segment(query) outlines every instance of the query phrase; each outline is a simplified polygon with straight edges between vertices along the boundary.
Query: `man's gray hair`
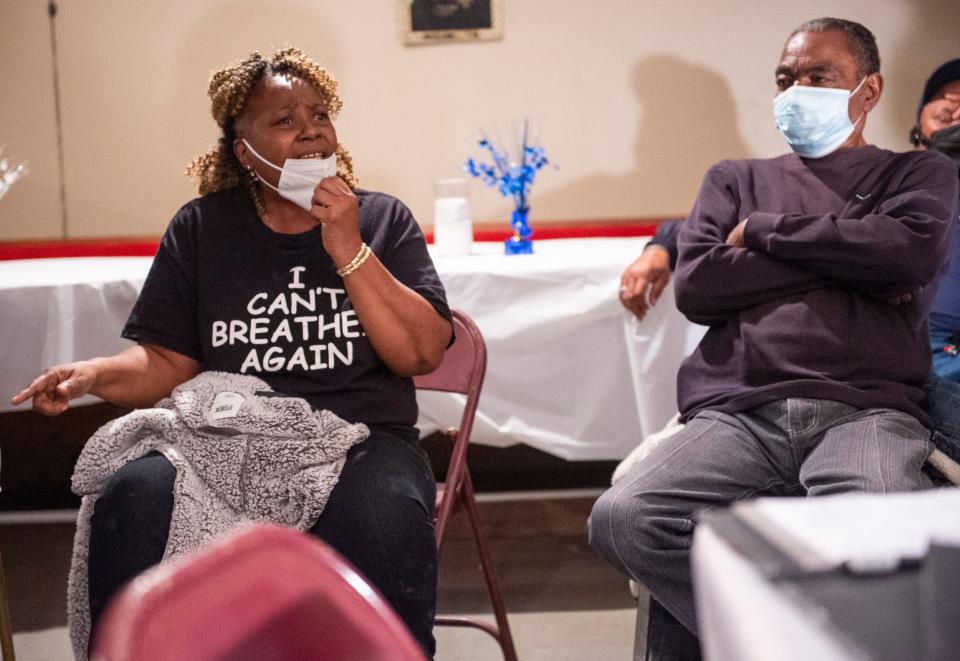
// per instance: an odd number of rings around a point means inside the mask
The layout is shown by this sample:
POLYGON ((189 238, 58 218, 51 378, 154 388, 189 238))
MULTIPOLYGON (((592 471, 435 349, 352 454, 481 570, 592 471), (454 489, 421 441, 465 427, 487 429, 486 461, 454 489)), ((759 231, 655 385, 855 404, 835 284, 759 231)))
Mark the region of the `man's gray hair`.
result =
POLYGON ((880 57, 875 38, 871 31, 861 24, 848 20, 828 17, 824 17, 809 21, 801 25, 791 34, 790 38, 799 33, 808 32, 823 32, 833 30, 843 31, 846 35, 851 48, 852 53, 857 61, 859 69, 858 73, 860 77, 880 72, 880 57))

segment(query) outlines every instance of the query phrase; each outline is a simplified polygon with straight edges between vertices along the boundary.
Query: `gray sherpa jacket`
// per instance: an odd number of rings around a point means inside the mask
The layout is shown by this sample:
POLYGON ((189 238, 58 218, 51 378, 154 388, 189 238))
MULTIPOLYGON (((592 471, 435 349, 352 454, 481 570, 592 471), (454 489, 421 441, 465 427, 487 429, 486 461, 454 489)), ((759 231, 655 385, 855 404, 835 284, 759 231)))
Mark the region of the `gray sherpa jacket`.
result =
POLYGON ((155 408, 136 410, 101 427, 86 444, 78 460, 72 480, 72 490, 82 498, 75 539, 68 588, 68 617, 75 658, 86 659, 90 625, 87 587, 89 524, 98 494, 115 471, 128 462, 154 451, 162 453, 177 469, 171 525, 163 561, 191 552, 220 533, 252 520, 271 521, 306 531, 317 521, 341 472, 349 448, 366 439, 370 432, 363 424, 349 424, 327 410, 314 411, 304 399, 276 395, 265 382, 253 376, 216 372, 204 372, 173 390, 171 397, 158 402, 155 408))

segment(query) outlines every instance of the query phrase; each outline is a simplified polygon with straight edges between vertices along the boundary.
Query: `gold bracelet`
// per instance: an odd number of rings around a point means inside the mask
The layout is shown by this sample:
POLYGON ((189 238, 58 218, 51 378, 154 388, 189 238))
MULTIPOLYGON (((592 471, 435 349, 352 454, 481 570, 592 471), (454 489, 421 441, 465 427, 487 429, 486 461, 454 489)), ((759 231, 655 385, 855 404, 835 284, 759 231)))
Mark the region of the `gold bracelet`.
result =
POLYGON ((337 274, 342 276, 344 272, 354 266, 360 259, 364 254, 367 247, 365 243, 361 242, 361 246, 358 251, 358 252, 350 262, 336 270, 337 274))
POLYGON ((347 273, 351 272, 360 266, 372 252, 368 245, 362 244, 360 249, 357 255, 348 266, 346 270, 347 273))
POLYGON ((372 251, 368 246, 364 245, 362 257, 358 255, 359 259, 357 259, 345 268, 338 272, 341 278, 348 276, 359 268, 369 257, 372 253, 372 251))
POLYGON ((337 275, 342 278, 356 271, 368 258, 372 252, 368 245, 362 242, 361 248, 351 262, 336 271, 337 275))

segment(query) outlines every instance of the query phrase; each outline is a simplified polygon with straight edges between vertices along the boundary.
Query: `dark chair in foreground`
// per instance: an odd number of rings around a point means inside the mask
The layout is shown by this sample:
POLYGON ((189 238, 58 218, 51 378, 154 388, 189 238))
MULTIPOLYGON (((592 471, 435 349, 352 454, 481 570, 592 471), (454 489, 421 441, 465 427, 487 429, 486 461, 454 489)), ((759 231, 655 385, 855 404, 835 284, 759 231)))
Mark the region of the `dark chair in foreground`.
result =
POLYGON ((340 555, 321 541, 289 528, 271 525, 254 525, 222 538, 182 560, 153 568, 136 578, 111 603, 95 635, 94 661, 246 661, 253 659, 264 661, 422 661, 426 658, 400 619, 379 595, 340 555))
POLYGON ((468 516, 496 620, 496 627, 485 622, 458 617, 437 616, 435 624, 479 628, 494 637, 499 644, 506 661, 516 661, 516 654, 502 594, 488 549, 486 535, 481 525, 472 483, 466 460, 466 455, 475 414, 486 370, 486 349, 482 336, 473 321, 464 313, 454 310, 453 316, 456 341, 447 351, 441 366, 434 373, 414 378, 417 389, 457 393, 467 396, 459 427, 445 432, 454 444, 445 482, 438 485, 435 522, 438 551, 442 549, 446 525, 455 508, 462 506, 468 516))

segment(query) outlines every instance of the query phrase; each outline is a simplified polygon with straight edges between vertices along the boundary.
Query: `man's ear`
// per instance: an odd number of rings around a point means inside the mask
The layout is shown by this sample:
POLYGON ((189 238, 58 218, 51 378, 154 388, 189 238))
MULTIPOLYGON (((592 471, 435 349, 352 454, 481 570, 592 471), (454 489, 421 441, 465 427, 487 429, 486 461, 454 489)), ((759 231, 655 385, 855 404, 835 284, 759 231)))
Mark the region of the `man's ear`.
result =
POLYGON ((873 73, 868 75, 864 84, 866 88, 864 99, 863 112, 868 114, 877 104, 882 94, 884 83, 882 76, 878 73, 873 73))

